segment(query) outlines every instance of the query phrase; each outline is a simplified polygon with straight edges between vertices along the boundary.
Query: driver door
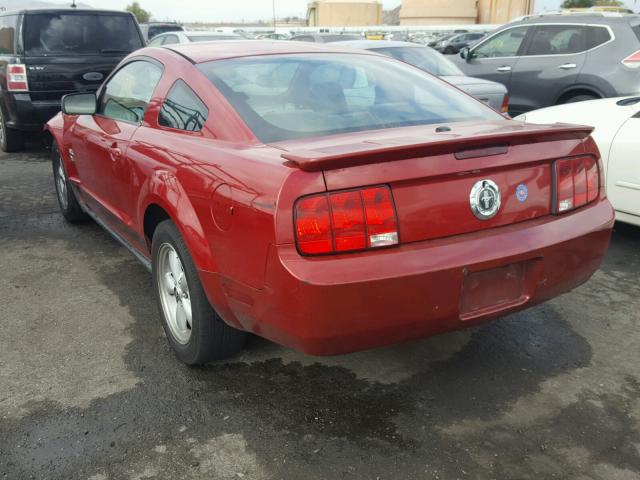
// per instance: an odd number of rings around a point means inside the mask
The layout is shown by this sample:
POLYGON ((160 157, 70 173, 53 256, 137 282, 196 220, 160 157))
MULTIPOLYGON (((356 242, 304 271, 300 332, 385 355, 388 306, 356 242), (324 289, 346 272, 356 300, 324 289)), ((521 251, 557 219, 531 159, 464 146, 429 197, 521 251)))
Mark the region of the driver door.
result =
POLYGON ((469 57, 466 62, 461 64, 461 68, 468 75, 502 83, 510 90, 512 73, 526 45, 527 39, 532 28, 531 26, 519 26, 502 30, 476 46, 470 50, 469 57))
POLYGON ((162 68, 156 63, 145 60, 134 60, 119 69, 102 88, 98 99, 97 112, 94 116, 80 116, 75 124, 72 145, 75 155, 75 160, 85 200, 94 212, 111 227, 119 231, 123 225, 130 224, 126 206, 121 204, 121 199, 127 197, 119 191, 131 182, 131 171, 127 158, 127 151, 131 138, 141 123, 154 90, 162 74, 162 68))

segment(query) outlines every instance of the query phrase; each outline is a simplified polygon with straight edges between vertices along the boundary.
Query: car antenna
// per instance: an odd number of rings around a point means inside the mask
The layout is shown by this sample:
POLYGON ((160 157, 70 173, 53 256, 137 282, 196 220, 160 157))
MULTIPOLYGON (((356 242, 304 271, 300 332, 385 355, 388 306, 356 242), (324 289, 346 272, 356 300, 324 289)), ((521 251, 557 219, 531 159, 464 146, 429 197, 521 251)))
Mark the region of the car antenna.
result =
POLYGON ((71 8, 77 8, 76 1, 77 0, 72 0, 71 8))

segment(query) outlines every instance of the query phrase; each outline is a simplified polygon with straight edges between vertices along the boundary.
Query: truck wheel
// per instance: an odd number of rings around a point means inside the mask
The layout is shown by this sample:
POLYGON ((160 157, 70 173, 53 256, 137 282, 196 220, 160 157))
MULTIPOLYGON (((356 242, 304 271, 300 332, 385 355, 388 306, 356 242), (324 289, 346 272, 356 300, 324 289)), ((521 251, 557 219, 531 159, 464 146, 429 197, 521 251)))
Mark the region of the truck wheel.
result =
POLYGON ((202 286, 194 263, 183 239, 173 222, 168 219, 159 224, 153 235, 152 244, 152 270, 158 306, 161 316, 162 324, 170 344, 179 360, 189 365, 199 365, 231 356, 241 350, 245 343, 246 333, 235 329, 226 324, 210 305, 202 286))
POLYGON ((22 131, 9 128, 6 125, 5 117, 0 107, 0 148, 3 151, 8 153, 15 152, 22 150, 24 146, 24 135, 22 131))
POLYGON ((52 143, 52 161, 54 181, 60 210, 66 221, 72 224, 82 223, 89 219, 88 215, 83 211, 72 189, 56 142, 52 143))

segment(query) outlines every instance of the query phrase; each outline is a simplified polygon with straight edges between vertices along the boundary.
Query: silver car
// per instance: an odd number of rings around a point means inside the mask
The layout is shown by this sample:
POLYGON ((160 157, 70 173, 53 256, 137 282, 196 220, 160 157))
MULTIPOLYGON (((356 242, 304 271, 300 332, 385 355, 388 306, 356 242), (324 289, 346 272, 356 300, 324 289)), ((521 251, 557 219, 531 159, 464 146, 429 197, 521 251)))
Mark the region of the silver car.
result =
POLYGON ((466 76, 455 64, 433 49, 414 43, 393 41, 360 40, 358 41, 346 41, 333 43, 336 45, 341 45, 347 47, 374 51, 397 59, 417 67, 442 79, 486 103, 496 110, 505 113, 509 110, 509 96, 506 87, 499 83, 483 79, 466 76))

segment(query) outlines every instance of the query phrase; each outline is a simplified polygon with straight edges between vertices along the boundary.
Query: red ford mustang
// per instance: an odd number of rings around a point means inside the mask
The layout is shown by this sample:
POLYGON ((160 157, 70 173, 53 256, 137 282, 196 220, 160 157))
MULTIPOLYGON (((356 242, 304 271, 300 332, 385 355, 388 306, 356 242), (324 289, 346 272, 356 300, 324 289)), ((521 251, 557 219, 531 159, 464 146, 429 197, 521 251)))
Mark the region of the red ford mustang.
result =
POLYGON ((292 42, 229 42, 142 49, 126 58, 96 94, 74 94, 63 98, 63 113, 48 122, 53 139, 53 170, 62 214, 72 224, 92 217, 132 251, 152 272, 164 330, 179 359, 192 365, 227 356, 241 349, 247 331, 312 354, 326 355, 377 347, 474 325, 554 297, 585 282, 597 269, 608 246, 614 215, 605 195, 599 153, 586 126, 533 126, 511 121, 453 87, 406 64, 371 53, 292 42))

